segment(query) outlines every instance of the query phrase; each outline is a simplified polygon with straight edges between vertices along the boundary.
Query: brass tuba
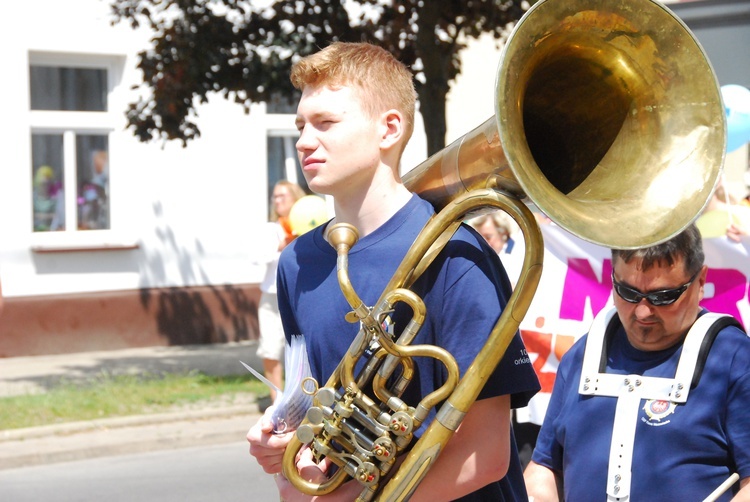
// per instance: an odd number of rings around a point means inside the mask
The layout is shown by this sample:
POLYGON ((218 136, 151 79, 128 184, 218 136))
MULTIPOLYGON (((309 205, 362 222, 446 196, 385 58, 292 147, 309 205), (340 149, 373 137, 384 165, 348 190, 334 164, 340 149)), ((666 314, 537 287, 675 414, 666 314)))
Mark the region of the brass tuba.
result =
POLYGON ((355 293, 347 274, 347 251, 357 242, 356 230, 345 225, 332 227, 329 239, 338 251, 338 277, 343 292, 353 309, 349 320, 361 322, 362 328, 335 372, 315 395, 314 404, 284 456, 283 473, 299 490, 312 495, 327 494, 352 477, 364 485, 359 500, 405 500, 412 493, 459 425, 507 348, 531 302, 540 277, 543 248, 541 234, 528 205, 537 207, 561 227, 590 242, 613 248, 636 248, 663 242, 683 230, 704 209, 718 181, 725 152, 726 124, 719 86, 705 54, 686 26, 668 9, 654 0, 543 0, 534 4, 518 23, 505 44, 497 74, 495 116, 416 167, 403 178, 407 186, 431 202, 439 212, 422 231, 375 306, 367 307, 355 293), (505 210, 518 222, 527 243, 523 269, 515 290, 481 352, 464 375, 459 377, 452 356, 438 347, 411 345, 426 314, 420 298, 408 289, 467 215, 491 209, 505 210), (409 379, 414 356, 436 357, 445 364, 449 377, 444 385, 412 407, 399 398, 409 379), (340 467, 325 484, 308 483, 295 469, 295 455, 306 443, 318 459, 326 457, 340 467), (396 341, 382 328, 382 321, 396 302, 407 302, 415 316, 396 341), (441 407, 419 440, 404 454, 431 407, 441 407), (357 376, 353 369, 365 352, 373 354, 357 376), (371 384, 376 400, 361 390, 371 384))

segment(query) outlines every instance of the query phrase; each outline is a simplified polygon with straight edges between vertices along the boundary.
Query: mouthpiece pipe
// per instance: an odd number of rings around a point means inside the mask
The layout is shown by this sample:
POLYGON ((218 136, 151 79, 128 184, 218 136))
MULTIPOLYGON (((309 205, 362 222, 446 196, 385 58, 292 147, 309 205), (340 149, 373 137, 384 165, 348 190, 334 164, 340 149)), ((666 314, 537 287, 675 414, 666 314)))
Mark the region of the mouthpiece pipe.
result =
POLYGON ((369 310, 364 304, 354 290, 351 284, 348 274, 348 253, 353 246, 358 240, 358 231, 354 226, 346 223, 339 223, 332 226, 328 231, 327 238, 332 247, 337 251, 337 273, 339 282, 342 290, 348 303, 352 306, 357 317, 361 320, 368 316, 369 310))

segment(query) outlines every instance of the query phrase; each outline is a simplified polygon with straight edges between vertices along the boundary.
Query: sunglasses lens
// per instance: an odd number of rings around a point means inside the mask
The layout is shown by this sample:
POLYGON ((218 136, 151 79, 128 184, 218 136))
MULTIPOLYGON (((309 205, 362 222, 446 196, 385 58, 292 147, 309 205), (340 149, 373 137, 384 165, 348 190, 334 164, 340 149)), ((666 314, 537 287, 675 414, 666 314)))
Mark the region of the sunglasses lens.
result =
POLYGON ((621 298, 627 302, 632 303, 639 303, 643 297, 639 292, 635 291, 620 284, 615 281, 614 286, 616 292, 621 298))
POLYGON ((647 298, 650 303, 655 306, 662 306, 671 304, 675 302, 681 295, 684 290, 683 288, 679 288, 679 289, 660 292, 651 295, 647 295, 647 298))

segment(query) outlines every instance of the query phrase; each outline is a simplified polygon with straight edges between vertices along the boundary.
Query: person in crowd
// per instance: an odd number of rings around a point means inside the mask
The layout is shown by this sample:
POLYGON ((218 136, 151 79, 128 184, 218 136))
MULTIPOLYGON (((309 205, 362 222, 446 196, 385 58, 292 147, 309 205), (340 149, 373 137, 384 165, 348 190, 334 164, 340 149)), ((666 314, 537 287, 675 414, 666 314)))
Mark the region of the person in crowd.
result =
MULTIPOLYGON (((430 204, 407 190, 398 173, 401 156, 413 129, 416 97, 411 72, 387 51, 367 43, 336 43, 294 64, 291 81, 302 92, 295 121, 300 134, 296 145, 306 181, 313 192, 332 196, 335 217, 331 221, 297 238, 281 255, 278 279, 278 299, 286 336, 304 336, 313 377, 323 384, 342 359, 360 327, 344 319, 352 309, 341 292, 336 275, 337 254, 327 241, 327 232, 334 223, 349 223, 358 229, 359 239, 348 255, 350 280, 361 299, 370 306, 376 302, 419 232, 435 212, 430 204)), ((410 498, 414 502, 422 500, 526 500, 523 476, 509 424, 511 407, 523 406, 540 387, 518 333, 452 438, 410 498)), ((427 316, 413 343, 439 345, 453 354, 462 376, 486 340, 511 294, 511 287, 496 253, 469 227, 463 224, 411 289, 425 301, 427 316)), ((268 411, 248 432, 250 451, 267 473, 280 474, 283 452, 290 439, 289 434, 273 434, 268 411)), ((415 376, 402 397, 411 406, 443 383, 442 364, 431 358, 415 358, 415 376)), ((297 467, 309 479, 318 483, 326 478, 325 466, 314 463, 308 449, 298 454, 297 467)), ((313 500, 354 500, 364 486, 351 479, 330 494, 313 500)), ((282 499, 289 501, 314 499, 298 492, 282 474, 275 477, 282 499)), ((397 337, 410 319, 410 308, 399 302, 389 322, 397 337)), ((415 435, 419 437, 436 414, 433 409, 415 435)))
POLYGON ((495 211, 475 217, 467 222, 482 235, 498 255, 513 285, 517 282, 521 272, 525 253, 523 239, 516 240, 513 236, 520 231, 519 227, 509 215, 503 211, 495 211))
MULTIPOLYGON (((511 281, 515 285, 522 269, 525 250, 523 238, 516 240, 512 237, 520 230, 514 220, 504 211, 495 211, 472 218, 468 223, 482 235, 499 256, 511 281)), ((514 411, 512 417, 512 427, 522 467, 525 468, 529 461, 541 426, 531 422, 521 413, 514 411)))
MULTIPOLYGON (((260 286, 261 294, 258 309, 258 316, 260 335, 257 354, 262 360, 265 377, 278 389, 282 388, 282 375, 285 338, 278 308, 276 284, 277 267, 280 253, 295 237, 288 217, 294 203, 306 194, 298 184, 284 180, 276 183, 273 190, 270 208, 270 220, 260 241, 261 259, 266 265, 266 273, 260 286)), ((270 392, 270 402, 276 400, 276 390, 272 388, 270 392)))
MULTIPOLYGON (((735 221, 733 218, 728 225, 726 234, 729 239, 737 243, 741 242, 743 237, 750 235, 750 221, 746 219, 735 221)), ((737 204, 741 209, 745 213, 750 210, 750 194, 746 194, 737 204)))
POLYGON ((696 221, 697 226, 704 238, 720 237, 724 235, 731 241, 739 243, 744 236, 750 235, 750 203, 747 199, 746 193, 740 195, 737 189, 722 183, 718 185, 704 211, 696 221))
POLYGON ((750 400, 750 340, 734 318, 710 313, 700 307, 707 275, 700 232, 692 225, 669 241, 639 250, 612 250, 614 307, 597 315, 588 334, 580 339, 564 356, 559 367, 547 413, 531 461, 525 472, 527 489, 536 502, 565 499, 575 501, 628 500, 703 500, 737 473, 740 481, 717 500, 750 500, 750 417, 746 411, 750 400))
POLYGON ((499 255, 512 252, 515 242, 511 235, 517 227, 510 217, 504 211, 493 211, 493 212, 481 215, 471 219, 468 223, 483 236, 490 245, 499 255))
POLYGON ((729 239, 737 243, 741 242, 743 236, 750 235, 750 230, 744 226, 738 223, 733 222, 728 225, 726 234, 729 239))

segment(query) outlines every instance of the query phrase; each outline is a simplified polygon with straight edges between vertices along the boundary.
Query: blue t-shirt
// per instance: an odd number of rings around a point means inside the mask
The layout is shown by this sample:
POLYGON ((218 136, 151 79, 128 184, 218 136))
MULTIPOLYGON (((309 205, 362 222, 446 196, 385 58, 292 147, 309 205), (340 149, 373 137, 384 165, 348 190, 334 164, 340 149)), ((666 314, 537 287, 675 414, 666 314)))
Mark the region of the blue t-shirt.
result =
MULTIPOLYGON (((510 284, 497 256, 480 235, 463 224, 445 248, 411 289, 424 300, 427 312, 425 322, 412 344, 428 344, 443 347, 455 357, 462 376, 485 342, 510 294, 510 284)), ((335 250, 323 238, 324 225, 299 237, 281 253, 278 275, 278 300, 286 335, 304 335, 313 376, 323 385, 345 354, 359 329, 359 324, 348 323, 343 316, 352 309, 343 296, 337 280, 335 250)), ((382 226, 356 243, 349 253, 349 276, 355 290, 365 304, 371 306, 377 301, 418 234, 434 213, 432 205, 414 195, 407 204, 382 226)), ((539 384, 518 332, 502 359, 480 394, 479 399, 510 394, 512 407, 524 406, 539 389, 539 384)), ((444 382, 446 374, 442 363, 432 358, 418 357, 415 361, 415 375, 402 398, 411 406, 444 382)), ((510 472, 501 482, 486 487, 487 493, 461 500, 525 500, 526 494, 516 450, 513 446, 510 472)), ((400 302, 392 316, 397 336, 411 318, 410 308, 400 302)), ((421 433, 434 416, 434 409, 416 435, 421 433)), ((489 434, 492 430, 492 423, 486 425, 489 434)))
MULTIPOLYGON (((691 390, 686 404, 652 407, 644 399, 639 409, 633 450, 630 500, 702 500, 736 471, 742 479, 750 474, 750 338, 736 326, 721 329, 713 343, 697 386, 691 390)), ((565 499, 578 502, 606 500, 606 480, 616 398, 603 396, 583 396, 578 393, 586 337, 582 337, 563 357, 557 372, 554 388, 532 459, 536 463, 563 473, 565 499)), ((682 344, 662 351, 647 352, 634 349, 620 325, 607 349, 606 373, 673 378, 682 350, 682 344)), ((730 500, 731 490, 718 500, 730 500)))

